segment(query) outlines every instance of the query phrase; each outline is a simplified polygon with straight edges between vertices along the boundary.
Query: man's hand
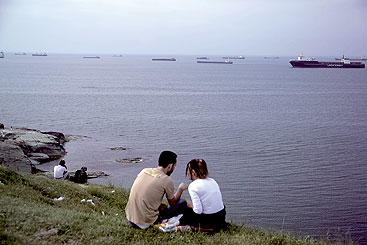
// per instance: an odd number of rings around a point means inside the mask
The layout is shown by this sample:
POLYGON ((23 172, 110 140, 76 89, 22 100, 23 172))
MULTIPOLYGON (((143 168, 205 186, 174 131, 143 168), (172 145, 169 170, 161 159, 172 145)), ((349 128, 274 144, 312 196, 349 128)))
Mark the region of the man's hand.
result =
POLYGON ((178 187, 179 190, 180 188, 181 192, 181 194, 184 190, 188 189, 188 187, 183 181, 178 187))
POLYGON ((178 187, 176 193, 174 195, 173 199, 169 200, 168 201, 171 206, 173 206, 177 204, 181 197, 183 191, 187 189, 189 187, 184 183, 182 182, 178 187))

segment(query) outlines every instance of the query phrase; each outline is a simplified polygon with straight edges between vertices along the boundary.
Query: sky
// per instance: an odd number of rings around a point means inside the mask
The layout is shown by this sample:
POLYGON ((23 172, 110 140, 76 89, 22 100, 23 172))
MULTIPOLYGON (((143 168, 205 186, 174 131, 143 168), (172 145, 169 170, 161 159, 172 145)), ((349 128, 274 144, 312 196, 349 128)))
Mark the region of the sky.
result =
POLYGON ((237 55, 296 56, 302 54, 306 56, 339 56, 343 55, 356 57, 367 56, 367 0, 0 0, 0 51, 9 52, 87 53, 100 54, 162 54, 193 55, 237 55))

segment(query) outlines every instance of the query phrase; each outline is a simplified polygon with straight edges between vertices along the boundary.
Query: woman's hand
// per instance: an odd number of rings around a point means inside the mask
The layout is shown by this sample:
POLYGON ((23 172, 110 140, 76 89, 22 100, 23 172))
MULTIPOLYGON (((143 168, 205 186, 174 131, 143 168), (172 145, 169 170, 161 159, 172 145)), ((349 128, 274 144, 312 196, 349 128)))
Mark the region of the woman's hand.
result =
POLYGON ((187 207, 189 208, 193 208, 193 205, 191 201, 187 201, 187 207))

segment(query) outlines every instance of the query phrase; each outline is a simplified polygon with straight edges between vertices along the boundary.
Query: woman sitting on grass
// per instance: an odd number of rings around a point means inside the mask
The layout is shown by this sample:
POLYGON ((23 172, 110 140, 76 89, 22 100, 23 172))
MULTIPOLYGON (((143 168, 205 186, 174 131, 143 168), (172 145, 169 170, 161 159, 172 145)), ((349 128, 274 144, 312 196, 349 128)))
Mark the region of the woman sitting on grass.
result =
POLYGON ((188 209, 184 214, 180 221, 180 225, 188 225, 199 228, 204 231, 214 231, 216 232, 226 227, 225 217, 226 213, 221 194, 220 189, 217 183, 214 179, 208 177, 208 171, 206 162, 202 159, 193 159, 187 164, 186 171, 186 175, 192 182, 188 187, 188 189, 192 203, 188 202, 188 209))

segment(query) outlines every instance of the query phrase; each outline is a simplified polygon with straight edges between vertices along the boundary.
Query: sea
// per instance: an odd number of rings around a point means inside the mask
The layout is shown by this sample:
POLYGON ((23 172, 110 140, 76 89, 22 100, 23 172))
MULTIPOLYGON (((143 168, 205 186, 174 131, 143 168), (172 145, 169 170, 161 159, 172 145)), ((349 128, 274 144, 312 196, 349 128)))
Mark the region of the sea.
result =
MULTIPOLYGON (((142 168, 157 166, 158 156, 162 150, 171 150, 178 154, 178 163, 172 176, 177 187, 180 182, 190 183, 185 174, 186 163, 194 158, 203 158, 207 162, 210 176, 216 180, 220 186, 227 213, 227 220, 237 224, 275 231, 290 232, 296 235, 358 242, 364 245, 367 241, 367 69, 312 69, 292 68, 288 61, 293 57, 281 57, 277 59, 266 59, 260 56, 233 60, 233 64, 197 64, 196 56, 170 55, 124 55, 120 57, 98 54, 99 58, 83 58, 84 54, 50 54, 44 57, 6 53, 4 59, 0 59, 0 122, 7 127, 23 127, 47 131, 58 131, 70 136, 71 141, 65 144, 67 153, 64 158, 70 171, 74 171, 85 165, 89 171, 103 171, 110 176, 91 179, 91 183, 108 184, 129 188, 142 168), (152 61, 152 58, 173 58, 177 61, 152 61), (135 164, 128 162, 136 158, 135 164)), ((40 169, 52 171, 56 161, 39 165, 40 169)), ((221 56, 208 56, 209 60, 223 60, 221 56)), ((318 57, 319 60, 334 60, 334 57, 318 57)), ((190 198, 185 191, 183 197, 190 198)))

